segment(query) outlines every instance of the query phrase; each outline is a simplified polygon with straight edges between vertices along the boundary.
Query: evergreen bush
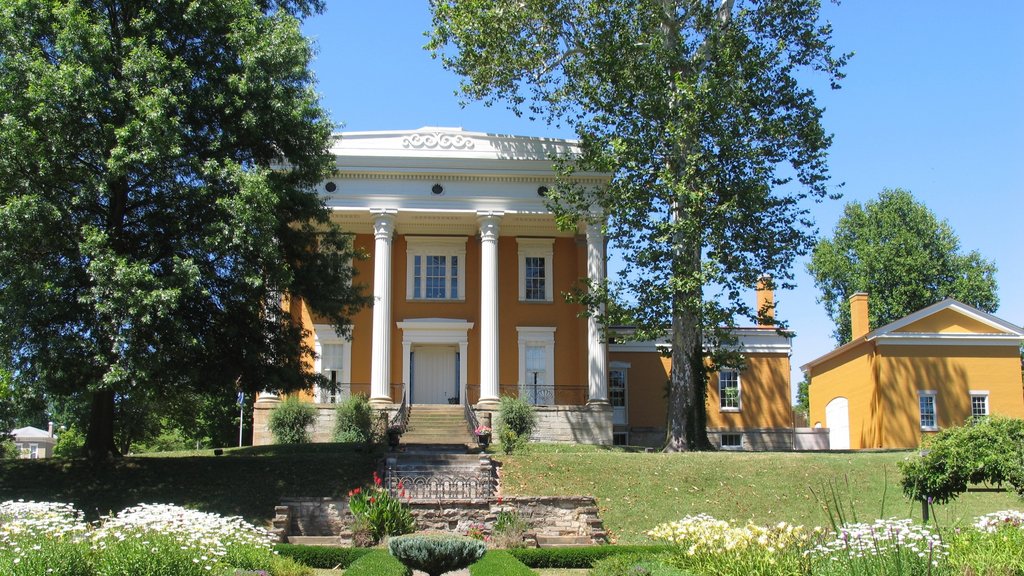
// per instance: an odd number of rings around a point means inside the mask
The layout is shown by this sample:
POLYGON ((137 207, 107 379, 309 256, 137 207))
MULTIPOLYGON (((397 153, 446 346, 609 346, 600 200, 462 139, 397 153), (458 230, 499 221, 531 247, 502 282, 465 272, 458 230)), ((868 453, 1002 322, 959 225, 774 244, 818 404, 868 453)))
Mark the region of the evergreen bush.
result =
POLYGON ((337 405, 335 412, 335 421, 332 439, 335 442, 373 444, 378 440, 374 431, 374 425, 376 413, 369 403, 367 396, 358 394, 350 397, 345 401, 337 405))
POLYGON ((483 542, 466 537, 444 534, 413 534, 391 538, 388 543, 390 553, 407 567, 425 572, 430 576, 439 576, 447 572, 462 569, 478 561, 487 550, 483 542))
POLYGON ((511 453, 528 442, 535 426, 537 417, 534 408, 522 399, 504 396, 500 400, 498 420, 498 434, 504 453, 511 453))
POLYGON ((317 418, 317 412, 315 406, 309 403, 301 401, 295 397, 289 397, 271 412, 269 426, 275 442, 279 444, 299 444, 311 442, 312 438, 309 427, 315 423, 317 418))
POLYGON ((413 571, 383 549, 374 549, 354 561, 344 572, 345 576, 411 576, 413 571))
POLYGON ((274 549, 281 557, 291 558, 306 566, 319 569, 334 569, 339 568, 344 569, 369 552, 368 548, 347 548, 288 544, 277 544, 274 549))

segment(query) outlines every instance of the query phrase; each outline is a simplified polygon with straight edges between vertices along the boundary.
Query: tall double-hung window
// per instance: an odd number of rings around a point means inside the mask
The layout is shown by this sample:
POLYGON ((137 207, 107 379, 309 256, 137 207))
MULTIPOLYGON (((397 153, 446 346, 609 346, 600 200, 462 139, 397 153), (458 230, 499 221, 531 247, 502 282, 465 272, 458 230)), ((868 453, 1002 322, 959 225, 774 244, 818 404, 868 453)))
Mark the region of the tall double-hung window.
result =
POLYGON ((720 407, 721 411, 739 411, 741 407, 739 371, 733 369, 721 369, 719 372, 719 385, 720 407))
POLYGON ((408 247, 407 252, 407 300, 446 300, 459 301, 465 299, 465 269, 466 237, 406 237, 408 247))
POLYGON ((938 430, 936 401, 937 391, 931 390, 919 391, 920 426, 922 430, 929 431, 933 431, 938 430))
POLYGON ((553 246, 554 240, 550 238, 517 238, 518 250, 519 274, 518 289, 520 302, 551 302, 553 298, 552 276, 553 246))

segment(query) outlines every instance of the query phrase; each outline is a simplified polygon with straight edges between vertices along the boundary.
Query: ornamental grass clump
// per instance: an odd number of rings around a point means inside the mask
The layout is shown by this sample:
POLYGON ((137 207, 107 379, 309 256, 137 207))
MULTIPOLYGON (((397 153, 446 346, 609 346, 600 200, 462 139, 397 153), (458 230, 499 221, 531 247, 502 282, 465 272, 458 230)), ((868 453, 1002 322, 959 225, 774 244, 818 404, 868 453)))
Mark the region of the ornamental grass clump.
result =
POLYGON ((430 576, 439 576, 445 573, 467 567, 480 559, 487 550, 483 542, 467 537, 445 534, 414 534, 391 538, 388 543, 389 552, 407 567, 425 572, 430 576))
POLYGON ((949 555, 949 548, 942 540, 939 534, 926 526, 914 524, 911 519, 892 519, 876 520, 873 524, 861 523, 845 524, 839 528, 833 538, 820 544, 808 552, 815 575, 877 574, 896 575, 926 575, 935 573, 949 555))

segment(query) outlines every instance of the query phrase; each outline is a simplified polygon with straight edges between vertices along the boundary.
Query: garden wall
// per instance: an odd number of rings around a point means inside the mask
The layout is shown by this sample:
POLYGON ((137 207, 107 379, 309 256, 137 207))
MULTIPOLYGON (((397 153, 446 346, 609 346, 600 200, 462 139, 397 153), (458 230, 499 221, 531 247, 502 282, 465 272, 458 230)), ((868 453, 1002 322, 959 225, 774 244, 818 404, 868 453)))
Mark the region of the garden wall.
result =
MULTIPOLYGON (((509 496, 504 498, 460 500, 415 499, 409 502, 410 509, 417 522, 418 529, 465 534, 472 525, 482 525, 484 534, 491 533, 498 511, 516 511, 529 526, 528 537, 534 545, 537 536, 570 536, 583 537, 595 544, 606 543, 607 537, 594 497, 588 496, 549 496, 545 497, 509 496)), ((283 499, 282 504, 275 509, 274 531, 282 542, 317 537, 324 544, 323 537, 333 537, 337 545, 351 545, 351 516, 346 498, 295 497, 283 499)))

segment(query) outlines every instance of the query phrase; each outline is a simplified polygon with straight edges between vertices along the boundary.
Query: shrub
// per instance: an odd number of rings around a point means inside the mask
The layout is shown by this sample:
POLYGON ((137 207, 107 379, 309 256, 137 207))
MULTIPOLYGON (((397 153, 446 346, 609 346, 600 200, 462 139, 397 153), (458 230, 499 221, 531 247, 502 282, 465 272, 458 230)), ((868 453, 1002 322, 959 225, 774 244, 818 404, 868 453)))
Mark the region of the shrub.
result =
POLYGON ((534 408, 522 399, 504 396, 500 400, 498 420, 498 434, 504 453, 511 453, 518 448, 528 442, 536 423, 536 414, 534 408))
POLYGON ((472 576, 492 576, 496 575, 507 576, 536 576, 538 573, 532 570, 506 551, 498 550, 486 552, 480 560, 469 566, 469 571, 472 576))
POLYGON ((591 568, 598 560, 621 554, 638 554, 650 556, 674 551, 675 547, 663 545, 601 545, 564 548, 527 548, 513 549, 506 551, 531 568, 545 568, 586 569, 591 568))
POLYGON ((951 501, 967 490, 968 484, 984 483, 1000 485, 1009 483, 1019 495, 1024 496, 1024 420, 992 416, 958 427, 941 431, 924 444, 925 452, 922 456, 912 456, 897 465, 903 475, 901 483, 904 494, 912 500, 929 500, 939 503, 951 501))
POLYGON ((439 576, 447 572, 462 569, 479 560, 486 551, 486 547, 482 542, 467 537, 445 534, 415 534, 391 538, 388 543, 389 552, 405 565, 415 570, 421 570, 431 576, 439 576))
POLYGON ((277 544, 274 549, 281 557, 291 558, 311 568, 326 569, 346 568, 356 560, 369 552, 367 548, 343 548, 286 544, 277 544))
POLYGON ((16 459, 19 455, 19 451, 16 444, 12 439, 0 437, 0 459, 16 459))
POLYGON ((519 548, 524 546, 523 537, 528 528, 526 521, 522 519, 516 511, 501 511, 497 514, 492 533, 492 545, 496 548, 519 548))
POLYGON ((83 456, 84 452, 85 436, 78 428, 73 425, 60 432, 54 447, 54 457, 71 458, 83 456))
POLYGON ((295 397, 289 397, 271 412, 269 425, 276 444, 295 444, 310 443, 311 435, 308 429, 317 420, 317 412, 314 405, 302 401, 295 397))
POLYGON ((349 508, 355 518, 356 524, 354 531, 362 529, 367 531, 373 544, 381 541, 384 537, 408 534, 415 530, 415 521, 408 508, 397 498, 391 495, 389 491, 383 487, 380 477, 374 471, 373 476, 374 485, 365 489, 357 488, 349 492, 349 508))
POLYGON ((345 576, 411 576, 412 570, 403 564, 384 549, 376 549, 370 551, 353 562, 344 572, 345 576))
POLYGON ((667 555, 662 557, 635 553, 633 554, 621 554, 612 556, 596 562, 590 572, 591 576, 688 576, 688 573, 667 563, 667 555))
POLYGON ((342 403, 338 404, 335 410, 335 421, 332 440, 336 442, 372 444, 378 440, 374 432, 375 417, 376 413, 369 403, 367 396, 358 394, 350 397, 342 403))

